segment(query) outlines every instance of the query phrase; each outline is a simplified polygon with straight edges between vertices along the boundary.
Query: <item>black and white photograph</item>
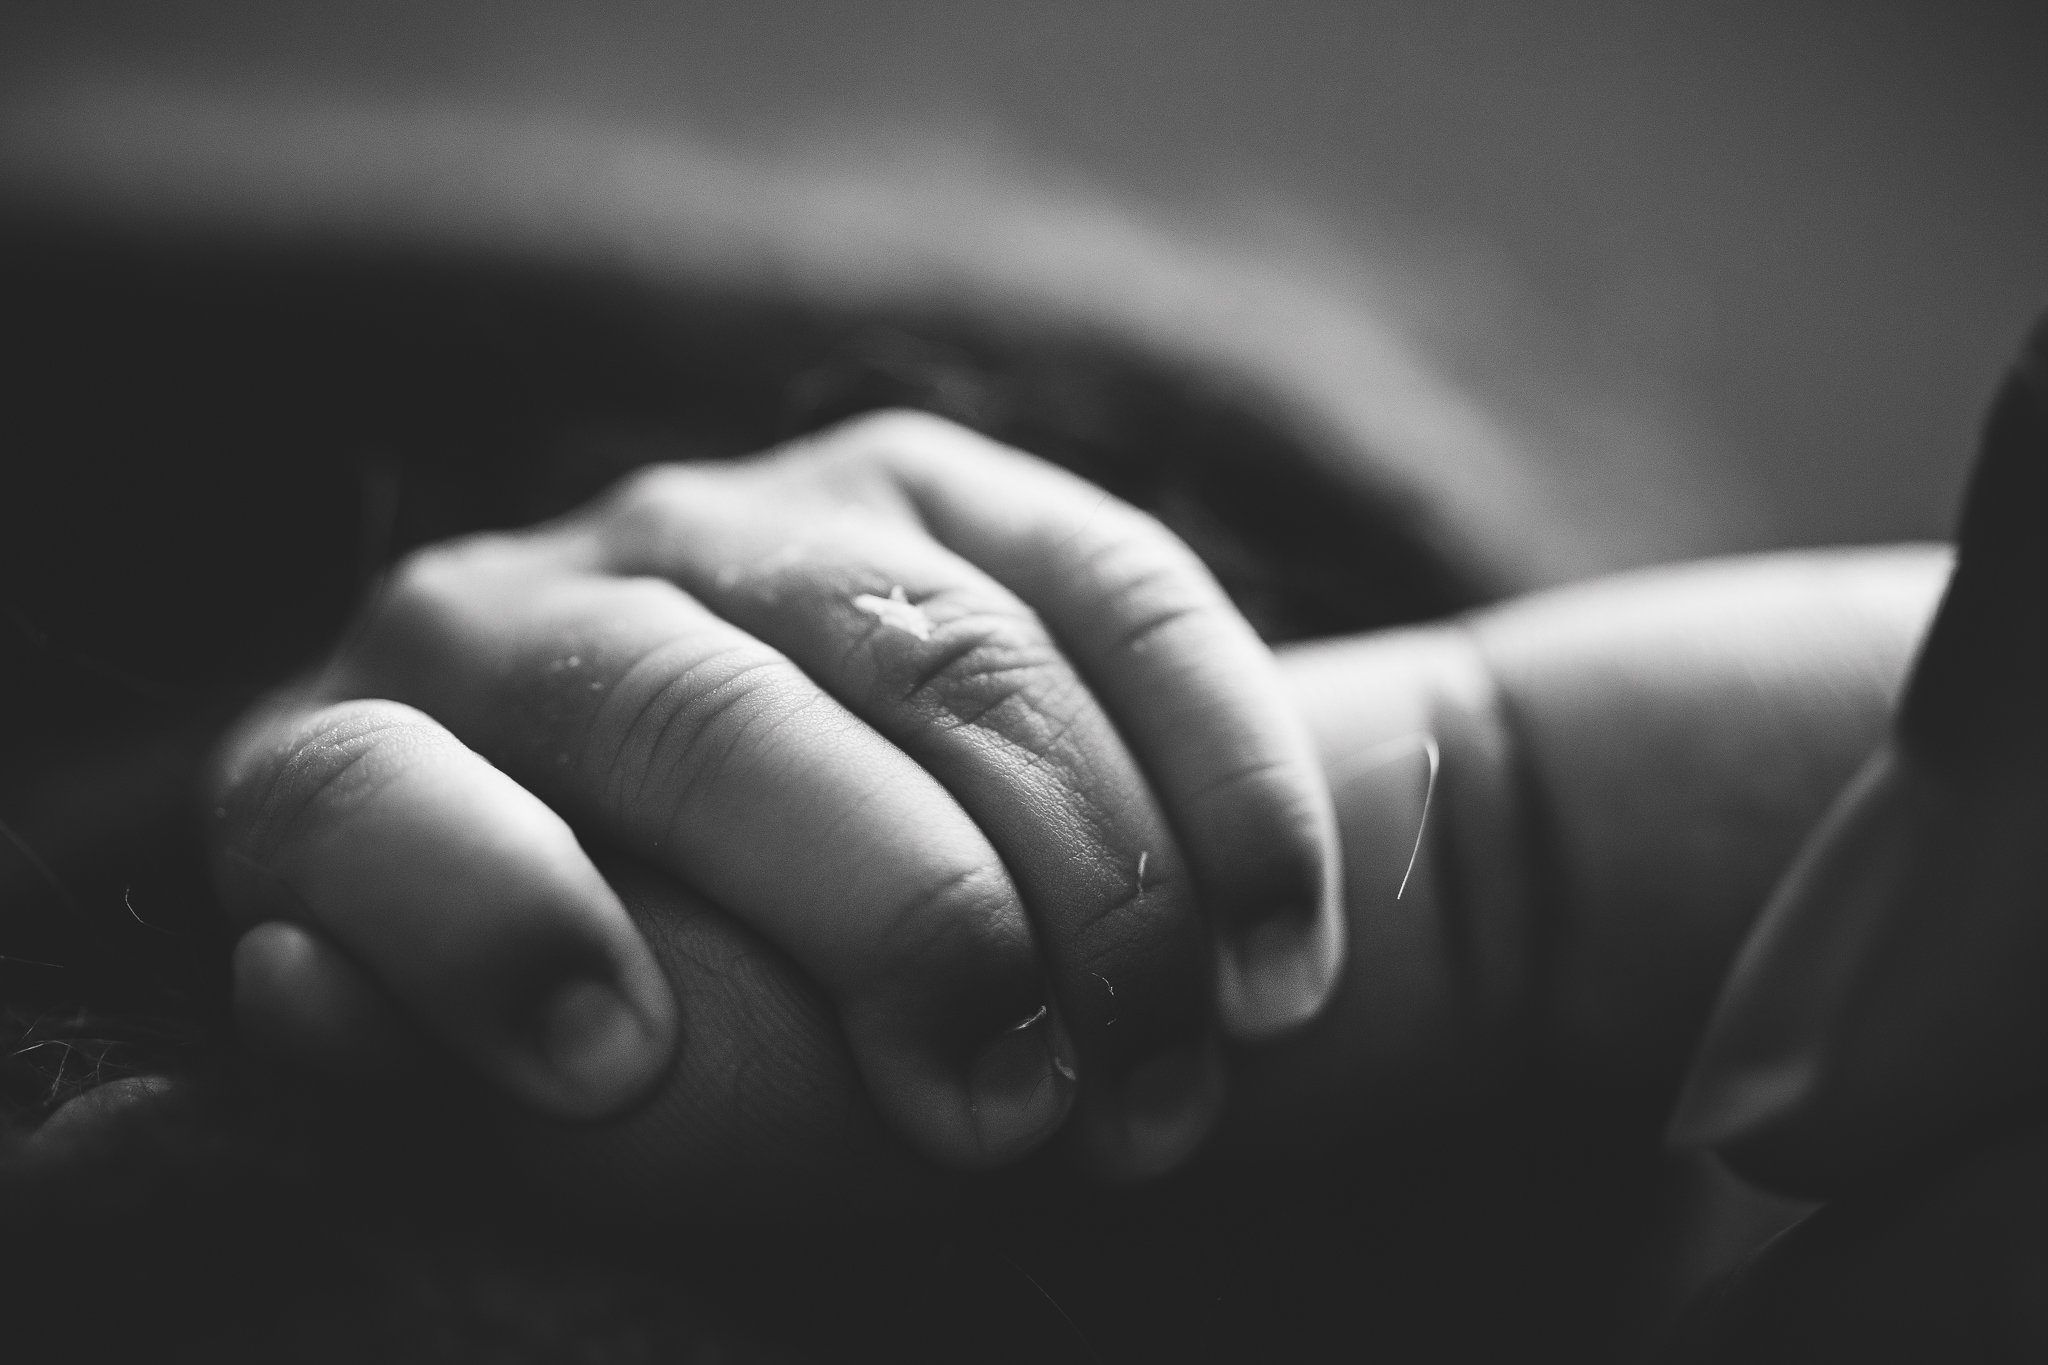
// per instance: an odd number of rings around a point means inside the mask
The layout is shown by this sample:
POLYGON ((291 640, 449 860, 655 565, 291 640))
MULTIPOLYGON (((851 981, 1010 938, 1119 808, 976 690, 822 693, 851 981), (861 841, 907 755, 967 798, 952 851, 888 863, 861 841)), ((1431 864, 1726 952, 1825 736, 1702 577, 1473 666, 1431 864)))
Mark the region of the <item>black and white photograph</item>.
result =
POLYGON ((2016 0, 1463 0, 5 0, 0 5, 0 1362, 1129 1365, 1288 1362, 1785 1365, 2048 1362, 2048 7, 2016 0))

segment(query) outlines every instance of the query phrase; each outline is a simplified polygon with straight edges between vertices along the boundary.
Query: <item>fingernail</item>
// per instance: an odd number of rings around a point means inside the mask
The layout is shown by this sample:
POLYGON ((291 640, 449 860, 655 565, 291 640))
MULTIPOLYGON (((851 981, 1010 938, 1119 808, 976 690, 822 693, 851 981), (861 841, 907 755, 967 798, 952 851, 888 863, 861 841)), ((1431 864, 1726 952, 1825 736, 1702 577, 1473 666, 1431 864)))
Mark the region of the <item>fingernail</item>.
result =
POLYGON ((993 1165, 1024 1155, 1058 1128, 1068 1112, 1074 1093, 1075 1070, 1064 1058, 1049 1009, 1042 1005, 1036 1013, 1005 1031, 983 1049, 969 1070, 970 1103, 982 1151, 993 1165))
POLYGON ((1277 917, 1225 935, 1219 955, 1217 986, 1222 1023, 1231 1036, 1248 1041, 1259 1041, 1281 1035, 1309 1021, 1329 999, 1343 961, 1341 915, 1333 908, 1319 913, 1277 917))
POLYGON ((1217 989, 1220 1018, 1229 1037, 1250 1042, 1266 1041, 1306 1024, 1330 1001, 1342 976, 1346 957, 1345 881, 1385 897, 1384 909, 1407 894, 1419 867, 1438 775, 1440 750, 1433 735, 1414 731, 1369 748, 1336 765, 1330 780, 1344 815, 1345 861, 1359 864, 1347 872, 1333 864, 1323 870, 1325 882, 1311 903, 1298 894, 1292 907, 1269 906, 1264 917, 1248 915, 1225 928, 1219 953, 1217 989))
POLYGON ((334 1075, 359 1080, 392 1080, 422 1065, 422 1050, 408 1034, 390 1002, 324 939, 298 924, 265 920, 244 933, 233 951, 234 1008, 245 1040, 254 1049, 315 1066, 334 1075))
POLYGON ((1125 1079, 1119 1093, 1124 1129, 1125 1160, 1121 1174, 1133 1179, 1164 1174, 1190 1156, 1208 1134, 1221 1104, 1222 1084, 1219 1060, 1210 1049, 1175 1049, 1141 1064, 1125 1079))
POLYGON ((541 1045, 544 1059, 574 1109, 594 1115, 626 1102, 642 1088, 663 1061, 651 1032, 640 1016, 614 988, 593 979, 576 979, 559 989, 546 1006, 542 1016, 541 1045))

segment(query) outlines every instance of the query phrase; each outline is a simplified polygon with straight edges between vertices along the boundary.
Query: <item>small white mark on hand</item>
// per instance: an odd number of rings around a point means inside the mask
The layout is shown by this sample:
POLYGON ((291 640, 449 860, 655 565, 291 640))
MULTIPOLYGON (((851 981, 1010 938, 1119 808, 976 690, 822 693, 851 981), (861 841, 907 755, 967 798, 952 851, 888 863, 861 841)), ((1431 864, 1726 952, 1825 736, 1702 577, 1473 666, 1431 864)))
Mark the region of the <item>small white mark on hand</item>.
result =
POLYGON ((874 616, 885 626, 904 631, 921 640, 929 640, 935 625, 922 608, 910 602, 901 585, 894 585, 887 598, 865 593, 857 595, 851 600, 857 609, 874 616))
POLYGON ((1137 861, 1136 876, 1140 896, 1144 889, 1144 881, 1149 855, 1149 851, 1141 851, 1137 861))

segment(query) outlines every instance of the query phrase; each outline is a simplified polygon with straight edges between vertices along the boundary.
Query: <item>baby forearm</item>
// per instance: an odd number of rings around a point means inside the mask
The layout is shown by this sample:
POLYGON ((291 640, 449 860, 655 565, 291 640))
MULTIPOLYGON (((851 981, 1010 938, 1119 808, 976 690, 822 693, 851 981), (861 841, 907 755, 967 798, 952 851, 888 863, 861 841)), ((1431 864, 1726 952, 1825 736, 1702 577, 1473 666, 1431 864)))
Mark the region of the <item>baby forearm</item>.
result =
POLYGON ((1329 769, 1343 833, 1351 954, 1341 995, 1306 1034, 1244 1058, 1233 1080, 1239 1132, 1311 1124, 1338 1140, 1376 1116, 1400 1116, 1488 1085, 1507 1063, 1651 1094, 1674 1085, 1729 956, 1800 839, 1881 735, 1897 687, 1948 570, 1945 550, 1910 547, 1732 559, 1638 573, 1512 602, 1449 625, 1335 641, 1288 651, 1283 664, 1329 769))

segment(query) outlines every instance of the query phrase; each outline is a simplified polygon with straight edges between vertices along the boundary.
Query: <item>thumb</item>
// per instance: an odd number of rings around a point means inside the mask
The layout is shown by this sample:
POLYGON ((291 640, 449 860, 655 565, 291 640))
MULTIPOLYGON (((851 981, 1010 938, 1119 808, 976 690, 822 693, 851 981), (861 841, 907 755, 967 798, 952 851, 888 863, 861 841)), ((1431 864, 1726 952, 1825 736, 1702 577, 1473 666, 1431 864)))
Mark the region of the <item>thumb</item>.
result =
POLYGON ((1995 402, 1966 500, 1956 567, 1886 742, 1844 793, 1771 898, 1730 973, 1671 1124, 1675 1143, 1714 1147, 1739 1170, 1767 1185, 1825 1195, 1979 1121, 2048 1081, 2048 606, 2048 319, 2042 320, 1995 402))

